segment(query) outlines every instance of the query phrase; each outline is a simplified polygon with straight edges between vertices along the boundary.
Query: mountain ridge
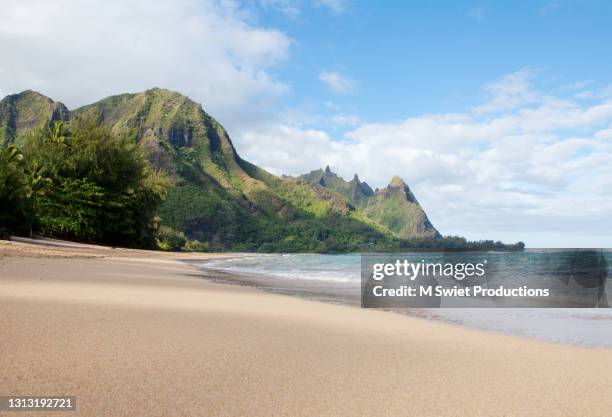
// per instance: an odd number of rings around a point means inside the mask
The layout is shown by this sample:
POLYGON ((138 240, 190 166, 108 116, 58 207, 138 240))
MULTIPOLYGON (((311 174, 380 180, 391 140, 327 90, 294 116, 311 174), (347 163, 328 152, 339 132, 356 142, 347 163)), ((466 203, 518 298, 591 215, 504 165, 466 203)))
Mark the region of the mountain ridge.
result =
POLYGON ((356 174, 351 181, 345 181, 327 167, 299 177, 278 177, 240 157, 228 133, 218 121, 204 111, 200 104, 177 92, 156 87, 142 92, 113 95, 73 110, 39 93, 29 90, 3 98, 0 102, 0 144, 19 143, 33 128, 49 126, 52 121, 61 120, 67 123, 80 118, 92 118, 108 127, 113 133, 130 135, 142 148, 153 167, 168 172, 175 185, 158 211, 162 224, 183 232, 188 238, 201 240, 222 249, 240 250, 325 252, 365 250, 395 250, 417 241, 422 245, 439 245, 435 242, 440 237, 407 185, 397 176, 386 188, 375 191, 356 174))
POLYGON ((328 165, 325 169, 314 170, 307 174, 303 174, 299 177, 311 182, 333 190, 343 195, 359 210, 367 217, 383 226, 397 237, 407 239, 416 238, 441 238, 440 234, 431 223, 414 195, 404 180, 398 176, 394 176, 387 187, 373 191, 366 182, 361 182, 356 173, 351 181, 347 181, 331 171, 328 165))
POLYGON ((322 169, 314 170, 307 174, 302 175, 299 177, 313 183, 315 183, 324 187, 329 188, 343 195, 354 205, 358 206, 362 200, 369 196, 371 196, 374 192, 366 182, 361 182, 357 174, 356 173, 351 181, 346 181, 331 171, 330 167, 326 166, 324 170, 322 169))

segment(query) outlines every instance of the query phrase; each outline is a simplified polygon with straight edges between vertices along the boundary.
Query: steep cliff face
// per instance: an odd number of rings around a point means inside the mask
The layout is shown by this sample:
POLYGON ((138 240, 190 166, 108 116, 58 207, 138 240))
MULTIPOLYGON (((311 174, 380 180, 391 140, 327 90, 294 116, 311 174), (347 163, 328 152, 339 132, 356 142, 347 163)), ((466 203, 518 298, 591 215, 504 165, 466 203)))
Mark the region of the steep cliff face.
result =
POLYGON ((10 143, 18 143, 24 133, 40 124, 50 120, 68 120, 69 116, 69 111, 61 102, 55 102, 42 94, 28 90, 21 93, 7 96, 0 101, 0 145, 10 143))
POLYGON ((394 235, 402 239, 425 238, 438 238, 441 236, 428 219, 424 211, 409 188, 402 179, 395 176, 387 187, 375 192, 364 182, 360 182, 356 174, 352 181, 346 181, 326 167, 325 171, 320 169, 303 175, 300 178, 333 190, 343 195, 364 215, 376 223, 382 225, 394 235))
POLYGON ((400 178, 395 176, 387 187, 379 190, 369 198, 363 211, 365 215, 375 221, 384 225, 394 234, 399 237, 408 239, 413 237, 424 238, 439 238, 440 234, 434 227, 428 219, 426 214, 405 182, 400 178))
POLYGON ((360 181, 356 173, 351 181, 346 181, 330 170, 328 165, 325 170, 319 169, 310 172, 299 177, 310 182, 332 190, 343 195, 348 199, 350 203, 357 207, 361 207, 368 197, 372 196, 374 192, 368 184, 360 181))
POLYGON ((138 94, 125 94, 109 97, 98 102, 75 110, 71 113, 72 117, 94 116, 111 127, 115 134, 132 130, 151 152, 151 160, 156 166, 173 172, 179 169, 179 176, 189 176, 189 168, 200 170, 228 189, 240 190, 242 185, 236 178, 248 176, 238 163, 238 156, 226 131, 219 123, 202 109, 201 105, 178 93, 164 89, 154 88, 138 94))

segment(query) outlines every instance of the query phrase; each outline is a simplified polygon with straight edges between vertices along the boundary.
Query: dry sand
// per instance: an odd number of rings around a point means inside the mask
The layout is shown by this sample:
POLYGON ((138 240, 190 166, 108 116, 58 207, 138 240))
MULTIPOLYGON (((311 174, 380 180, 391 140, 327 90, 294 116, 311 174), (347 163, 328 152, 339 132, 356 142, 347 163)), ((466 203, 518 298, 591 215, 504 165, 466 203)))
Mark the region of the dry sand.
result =
POLYGON ((29 413, 4 412, 0 415, 112 416, 612 416, 612 350, 570 347, 487 333, 390 313, 312 302, 274 294, 263 293, 250 288, 217 284, 198 278, 199 271, 175 260, 176 255, 94 248, 69 248, 1 243, 0 252, 0 395, 77 395, 77 412, 29 413))

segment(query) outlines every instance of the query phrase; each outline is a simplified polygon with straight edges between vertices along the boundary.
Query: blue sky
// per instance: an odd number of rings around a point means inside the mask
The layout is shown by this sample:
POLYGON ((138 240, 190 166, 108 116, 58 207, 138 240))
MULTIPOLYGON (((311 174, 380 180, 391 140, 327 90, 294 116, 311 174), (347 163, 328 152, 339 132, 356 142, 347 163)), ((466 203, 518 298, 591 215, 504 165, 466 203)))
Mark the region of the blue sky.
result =
POLYGON ((197 101, 226 127, 240 155, 276 174, 297 175, 327 165, 347 179, 356 173, 374 187, 385 187, 393 175, 400 175, 410 186, 436 227, 443 233, 476 239, 524 240, 530 247, 612 247, 612 24, 612 3, 604 1, 418 2, 335 0, 145 0, 3 0, 0 27, 0 96, 32 88, 74 108, 113 94, 141 91, 156 86, 178 91, 197 101))
POLYGON ((502 75, 528 67, 538 71, 541 83, 552 89, 579 81, 592 80, 604 85, 609 81, 612 56, 610 52, 612 3, 603 1, 593 2, 568 1, 564 2, 466 2, 458 1, 436 2, 346 2, 339 13, 324 7, 303 7, 298 15, 287 15, 281 7, 267 6, 260 13, 262 24, 282 30, 295 41, 292 51, 292 59, 278 69, 278 76, 291 84, 293 94, 287 99, 291 105, 307 107, 330 101, 366 120, 393 120, 415 114, 456 111, 482 99, 481 85, 502 75), (354 93, 339 96, 322 84, 316 75, 324 70, 337 72, 356 82, 354 93))

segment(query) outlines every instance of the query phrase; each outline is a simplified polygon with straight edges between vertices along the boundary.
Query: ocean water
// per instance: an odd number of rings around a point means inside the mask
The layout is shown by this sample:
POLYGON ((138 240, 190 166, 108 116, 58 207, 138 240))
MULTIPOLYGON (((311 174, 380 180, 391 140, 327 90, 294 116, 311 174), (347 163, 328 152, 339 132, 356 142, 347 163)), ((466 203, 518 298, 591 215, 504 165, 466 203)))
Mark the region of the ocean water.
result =
MULTIPOLYGON (((295 254, 245 254, 198 264, 209 278, 235 284, 250 285, 269 291, 322 301, 348 304, 358 306, 360 302, 360 281, 361 256, 357 254, 339 255, 295 254)), ((439 308, 435 309, 401 309, 397 312, 434 320, 438 320, 479 329, 558 343, 594 347, 612 347, 612 308, 575 308, 571 309, 555 308, 439 308)), ((566 261, 567 253, 548 250, 530 250, 520 253, 484 253, 487 259, 493 260, 498 273, 528 279, 530 275, 537 274, 544 270, 554 274, 556 266, 566 261)), ((448 258, 449 254, 431 253, 416 253, 411 255, 414 261, 434 262, 448 258)), ((607 297, 612 299, 612 271, 608 271, 607 297)), ((607 263, 606 268, 612 268, 612 252, 603 251, 607 263)), ((451 255, 455 258, 464 256, 473 259, 474 253, 456 253, 451 255)))
POLYGON ((288 280, 300 280, 325 281, 343 283, 360 283, 360 264, 361 256, 357 254, 339 255, 297 254, 245 254, 236 257, 216 260, 202 264, 205 268, 240 274, 261 274, 288 280))

